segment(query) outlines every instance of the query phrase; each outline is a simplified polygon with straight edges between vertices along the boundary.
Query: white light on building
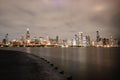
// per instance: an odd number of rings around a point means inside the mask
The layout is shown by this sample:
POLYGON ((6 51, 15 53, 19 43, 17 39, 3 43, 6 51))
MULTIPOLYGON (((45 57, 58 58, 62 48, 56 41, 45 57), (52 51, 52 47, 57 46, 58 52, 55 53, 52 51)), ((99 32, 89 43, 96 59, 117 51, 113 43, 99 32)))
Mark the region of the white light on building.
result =
POLYGON ((83 32, 79 32, 79 46, 83 46, 83 32))
POLYGON ((76 40, 74 38, 72 42, 74 47, 75 45, 76 47, 76 40))

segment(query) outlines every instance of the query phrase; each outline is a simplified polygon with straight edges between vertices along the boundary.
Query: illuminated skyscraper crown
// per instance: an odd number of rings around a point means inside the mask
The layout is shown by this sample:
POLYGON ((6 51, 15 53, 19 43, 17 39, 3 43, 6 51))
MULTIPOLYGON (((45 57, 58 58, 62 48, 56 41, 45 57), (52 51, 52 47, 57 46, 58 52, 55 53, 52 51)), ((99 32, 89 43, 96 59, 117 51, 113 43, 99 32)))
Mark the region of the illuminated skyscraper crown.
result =
POLYGON ((27 28, 26 39, 30 39, 30 35, 29 28, 27 28))

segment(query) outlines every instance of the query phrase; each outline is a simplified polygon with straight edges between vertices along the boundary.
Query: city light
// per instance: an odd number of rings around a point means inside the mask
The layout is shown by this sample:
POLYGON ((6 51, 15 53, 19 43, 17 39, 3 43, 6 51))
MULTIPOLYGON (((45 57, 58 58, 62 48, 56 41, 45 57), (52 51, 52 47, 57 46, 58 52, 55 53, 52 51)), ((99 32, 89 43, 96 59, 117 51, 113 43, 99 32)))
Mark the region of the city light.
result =
POLYGON ((99 31, 96 31, 96 40, 91 41, 91 38, 88 34, 86 37, 86 34, 85 36, 83 32, 79 32, 76 34, 75 35, 71 40, 69 39, 60 39, 58 35, 54 38, 50 38, 50 36, 45 37, 47 38, 42 37, 36 38, 38 37, 31 38, 30 30, 28 27, 26 30, 26 34, 25 36, 21 36, 20 40, 12 39, 14 40, 10 41, 8 39, 8 35, 9 37, 8 32, 5 36, 5 37, 1 43, 0 41, 0 46, 3 47, 13 47, 11 46, 16 47, 102 47, 106 48, 113 47, 118 47, 118 46, 117 42, 118 43, 117 39, 114 39, 111 35, 110 38, 102 38, 100 35, 99 31))

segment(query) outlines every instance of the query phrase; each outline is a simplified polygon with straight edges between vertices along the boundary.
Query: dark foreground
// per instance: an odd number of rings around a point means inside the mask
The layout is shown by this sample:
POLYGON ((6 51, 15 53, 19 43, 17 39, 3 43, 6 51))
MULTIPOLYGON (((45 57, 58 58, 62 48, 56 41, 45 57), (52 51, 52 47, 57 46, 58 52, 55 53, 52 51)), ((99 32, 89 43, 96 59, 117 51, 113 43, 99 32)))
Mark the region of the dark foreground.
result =
POLYGON ((67 80, 65 76, 61 74, 56 71, 48 64, 43 60, 38 57, 28 54, 20 52, 7 50, 0 50, 0 80, 67 80))

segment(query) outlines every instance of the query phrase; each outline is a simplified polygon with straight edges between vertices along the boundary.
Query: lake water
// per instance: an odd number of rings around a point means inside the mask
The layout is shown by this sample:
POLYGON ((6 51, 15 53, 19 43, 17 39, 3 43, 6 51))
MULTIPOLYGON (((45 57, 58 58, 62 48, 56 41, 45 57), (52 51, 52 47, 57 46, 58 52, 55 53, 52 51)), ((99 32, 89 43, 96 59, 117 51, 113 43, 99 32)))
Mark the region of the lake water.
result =
POLYGON ((56 66, 65 71, 66 74, 71 75, 72 75, 72 80, 120 80, 119 73, 120 75, 120 48, 86 48, 82 47, 74 48, 38 48, 40 47, 35 48, 31 47, 26 47, 28 48, 6 48, 8 49, 17 50, 29 53, 31 53, 44 58, 52 63, 56 66))

